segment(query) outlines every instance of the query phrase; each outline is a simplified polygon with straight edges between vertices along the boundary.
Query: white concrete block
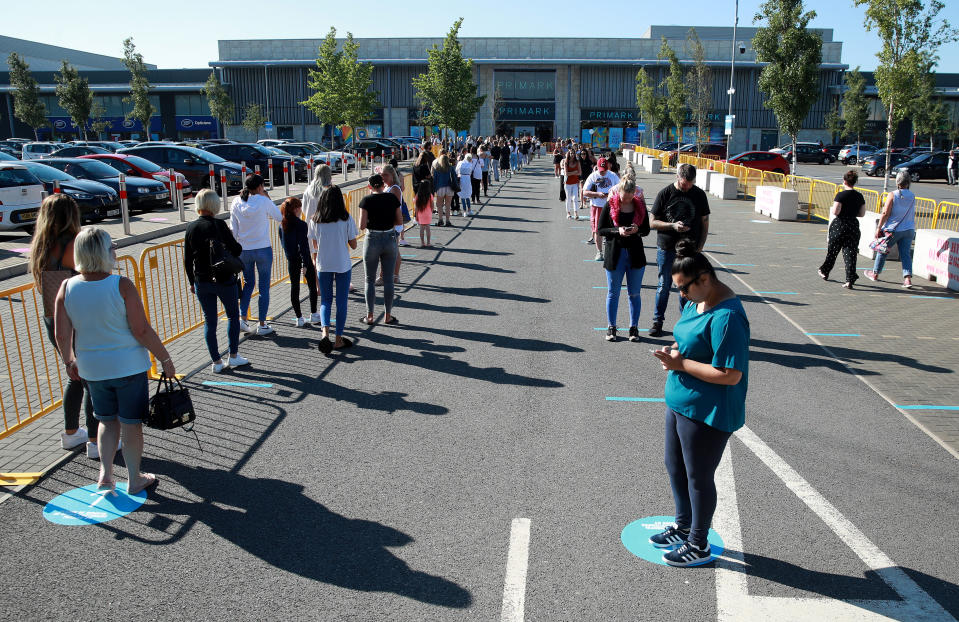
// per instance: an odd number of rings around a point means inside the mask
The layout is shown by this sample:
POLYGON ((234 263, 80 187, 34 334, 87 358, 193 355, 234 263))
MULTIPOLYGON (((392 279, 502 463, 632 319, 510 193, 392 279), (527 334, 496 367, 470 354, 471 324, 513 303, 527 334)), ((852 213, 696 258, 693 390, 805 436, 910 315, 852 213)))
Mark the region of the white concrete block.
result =
MULTIPOLYGON (((869 245, 875 238, 875 233, 880 216, 880 214, 875 212, 868 212, 862 217, 858 219, 861 233, 859 245, 859 255, 874 261, 876 253, 869 245)), ((887 255, 887 260, 899 260, 898 248, 894 245, 887 255)), ((829 221, 831 223, 835 218, 830 209, 829 221)), ((828 246, 828 230, 827 228, 826 243, 828 246)))
POLYGON ((959 291, 959 232, 941 229, 918 229, 916 233, 915 248, 913 259, 913 274, 932 280, 952 290, 959 291))
POLYGON ((644 168, 647 173, 656 174, 660 173, 662 170, 662 161, 658 159, 650 158, 644 158, 644 168))
POLYGON ((798 191, 774 186, 757 186, 756 190, 755 207, 756 212, 770 217, 775 220, 786 220, 793 221, 797 219, 798 205, 798 191))
POLYGON ((715 173, 709 177, 709 183, 708 192, 720 199, 725 200, 734 200, 738 198, 738 179, 733 176, 713 172, 715 173))
POLYGON ((701 171, 697 171, 696 185, 700 187, 704 192, 708 192, 711 177, 718 174, 720 174, 715 171, 709 170, 701 171))

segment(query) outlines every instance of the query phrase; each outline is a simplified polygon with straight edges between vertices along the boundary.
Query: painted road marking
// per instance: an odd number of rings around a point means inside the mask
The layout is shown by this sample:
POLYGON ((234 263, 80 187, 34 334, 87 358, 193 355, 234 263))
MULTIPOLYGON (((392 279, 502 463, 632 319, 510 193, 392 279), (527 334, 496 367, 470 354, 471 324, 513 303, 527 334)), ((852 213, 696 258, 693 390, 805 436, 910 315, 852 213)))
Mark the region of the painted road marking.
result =
POLYGON ((801 233, 795 232, 776 232, 775 235, 801 235, 801 233))
POLYGON ((889 339, 900 339, 901 337, 902 336, 886 335, 881 335, 882 338, 889 339))
MULTIPOLYGON (((608 289, 608 286, 593 286, 594 289, 608 289)), ((627 289, 627 286, 621 286, 621 289, 627 289)))
POLYGON ((24 254, 29 253, 30 249, 30 247, 19 247, 21 248, 16 248, 12 249, 12 252, 20 254, 24 254))
POLYGON ((584 226, 573 226, 569 228, 579 230, 586 229, 586 227, 584 226))
POLYGON ((765 295, 769 294, 774 295, 798 295, 798 292, 773 291, 755 291, 756 294, 765 295))
POLYGON ((413 258, 417 256, 416 254, 411 254, 407 255, 401 255, 402 258, 413 258))
POLYGON ((202 384, 206 386, 226 386, 249 387, 254 387, 269 388, 273 386, 273 383, 235 382, 204 381, 202 384))
POLYGON ((807 247, 807 250, 828 250, 827 248, 813 247, 807 247))
POLYGON ((956 299, 949 296, 920 295, 910 295, 909 298, 924 298, 931 299, 948 300, 952 300, 956 299))
POLYGON ((716 562, 717 619, 722 622, 744 620, 846 620, 955 620, 838 510, 746 426, 734 434, 757 457, 801 500, 878 576, 901 597, 901 601, 755 596, 749 594, 747 586, 747 566, 744 561, 741 527, 730 451, 726 452, 716 474, 719 501, 713 525, 726 538, 727 554, 716 562))
POLYGON ((716 247, 723 247, 727 246, 726 244, 712 243, 707 243, 709 244, 705 244, 705 246, 716 247))
POLYGON ((846 337, 862 337, 862 334, 844 333, 814 333, 808 332, 804 335, 811 336, 823 336, 846 337))
POLYGON ((523 622, 525 613, 525 595, 528 565, 530 533, 530 520, 526 518, 514 518, 511 525, 510 541, 506 569, 501 617, 501 622, 523 622))
MULTIPOLYGON (((604 331, 608 330, 608 326, 607 328, 593 328, 593 330, 598 331, 604 331)), ((619 332, 623 332, 628 331, 628 328, 617 328, 618 333, 619 332)), ((649 329, 638 329, 639 332, 648 332, 649 329)))
POLYGON ((608 396, 604 399, 607 401, 634 402, 665 402, 664 398, 636 397, 614 397, 608 396))
POLYGON ((742 264, 736 263, 727 263, 726 266, 748 267, 755 267, 756 265, 757 264, 740 263, 742 264))
MULTIPOLYGON (((649 541, 649 537, 675 524, 675 517, 669 516, 653 516, 636 520, 625 526, 621 533, 621 542, 630 553, 646 561, 663 566, 669 566, 661 557, 671 549, 657 548, 649 541)), ((713 558, 717 558, 723 554, 725 549, 723 540, 714 529, 709 529, 707 536, 707 540, 710 546, 713 558)))
POLYGON ((936 410, 959 411, 959 406, 929 405, 895 405, 895 407, 904 410, 936 410))
POLYGON ((771 224, 771 221, 764 221, 762 220, 752 219, 751 222, 756 223, 767 224, 771 224))
POLYGON ((44 518, 51 523, 62 525, 86 525, 102 523, 122 517, 136 510, 143 504, 147 497, 145 490, 133 495, 127 494, 127 483, 118 483, 115 490, 103 491, 98 489, 96 483, 79 488, 75 488, 59 495, 46 504, 42 512, 44 518))

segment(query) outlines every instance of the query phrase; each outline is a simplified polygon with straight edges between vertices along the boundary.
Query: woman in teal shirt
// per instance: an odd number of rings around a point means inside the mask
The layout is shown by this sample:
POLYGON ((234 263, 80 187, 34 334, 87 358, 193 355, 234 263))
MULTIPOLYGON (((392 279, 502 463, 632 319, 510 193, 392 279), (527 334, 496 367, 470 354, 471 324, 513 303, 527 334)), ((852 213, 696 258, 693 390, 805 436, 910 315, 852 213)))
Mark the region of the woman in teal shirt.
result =
POLYGON ((687 301, 674 330, 675 344, 653 352, 668 372, 665 390, 666 412, 665 439, 665 461, 670 480, 676 508, 676 526, 650 537, 653 546, 673 549, 663 554, 663 561, 674 566, 696 566, 713 561, 707 537, 717 501, 714 476, 730 435, 744 425, 746 392, 748 387, 749 323, 741 303, 732 290, 717 279, 714 269, 691 240, 681 240, 676 246, 677 256, 672 267, 672 279, 687 301))

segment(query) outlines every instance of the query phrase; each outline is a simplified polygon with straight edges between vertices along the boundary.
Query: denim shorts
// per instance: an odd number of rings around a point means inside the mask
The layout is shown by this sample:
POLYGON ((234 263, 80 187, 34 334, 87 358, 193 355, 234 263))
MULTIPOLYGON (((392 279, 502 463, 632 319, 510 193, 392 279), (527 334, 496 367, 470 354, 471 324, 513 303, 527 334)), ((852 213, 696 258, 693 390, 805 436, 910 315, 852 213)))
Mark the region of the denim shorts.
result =
POLYGON ((87 381, 94 408, 94 415, 97 420, 103 422, 114 421, 118 419, 121 423, 130 424, 139 424, 144 422, 147 417, 149 408, 149 382, 147 372, 142 372, 131 376, 97 381, 87 381))

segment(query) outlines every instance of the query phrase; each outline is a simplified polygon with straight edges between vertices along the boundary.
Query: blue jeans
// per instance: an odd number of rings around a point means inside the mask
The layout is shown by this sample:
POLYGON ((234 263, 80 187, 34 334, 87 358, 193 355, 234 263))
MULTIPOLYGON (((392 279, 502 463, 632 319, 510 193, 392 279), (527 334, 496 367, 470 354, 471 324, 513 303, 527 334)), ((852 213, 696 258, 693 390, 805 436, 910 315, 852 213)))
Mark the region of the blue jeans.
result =
POLYGON ((515 169, 517 168, 518 158, 517 154, 511 152, 510 157, 510 165, 511 169, 515 169))
POLYGON ((240 258, 243 264, 243 286, 240 298, 240 317, 246 318, 249 308, 254 288, 254 277, 256 273, 259 283, 258 320, 266 322, 270 298, 270 285, 273 256, 272 246, 258 249, 244 249, 241 253, 240 258))
MULTIPOLYGON (((895 244, 898 248, 902 269, 903 277, 910 277, 912 273, 912 255, 911 257, 912 244, 916 235, 915 229, 909 229, 905 230, 899 230, 894 232, 889 242, 889 247, 895 244)), ((873 270, 878 277, 883 269, 887 255, 876 253, 873 270)))
POLYGON ((630 255, 626 248, 620 250, 619 260, 614 271, 606 270, 608 290, 606 308, 608 326, 616 326, 620 293, 624 275, 626 279, 629 308, 629 327, 637 327, 641 308, 641 288, 645 267, 637 269, 630 268, 630 255))
POLYGON ((227 331, 230 356, 234 357, 238 354, 239 332, 239 311, 237 295, 238 283, 226 284, 219 284, 212 282, 198 282, 195 285, 196 294, 205 320, 205 339, 212 361, 221 360, 217 337, 218 317, 218 308, 217 301, 222 302, 228 321, 227 331))
POLYGON ((500 180, 499 173, 499 167, 497 161, 495 161, 491 164, 492 172, 493 170, 494 181, 498 182, 500 180))
POLYGON ((348 297, 351 274, 350 270, 341 273, 329 272, 319 272, 320 298, 320 306, 319 311, 322 325, 327 327, 331 326, 331 308, 334 296, 334 280, 336 292, 336 313, 335 336, 341 336, 345 325, 348 307, 348 297))
POLYGON ((675 251, 657 248, 658 284, 655 299, 655 306, 653 322, 661 324, 664 320, 665 311, 667 306, 669 294, 672 287, 672 275, 671 271, 673 262, 675 258, 675 251))

